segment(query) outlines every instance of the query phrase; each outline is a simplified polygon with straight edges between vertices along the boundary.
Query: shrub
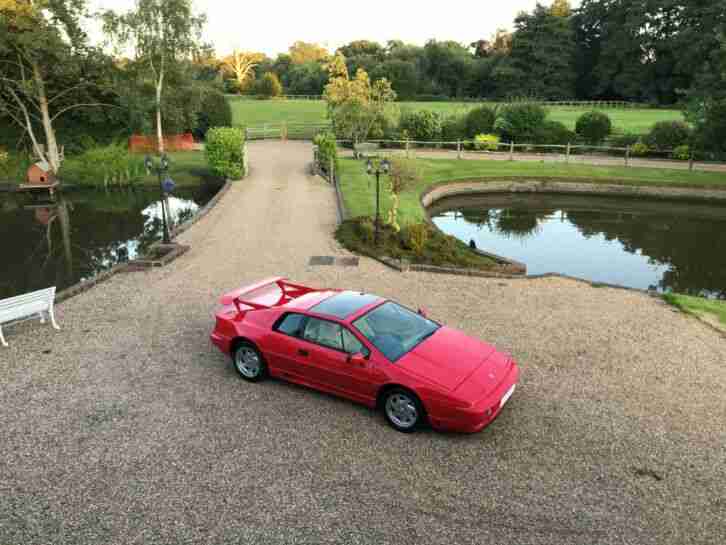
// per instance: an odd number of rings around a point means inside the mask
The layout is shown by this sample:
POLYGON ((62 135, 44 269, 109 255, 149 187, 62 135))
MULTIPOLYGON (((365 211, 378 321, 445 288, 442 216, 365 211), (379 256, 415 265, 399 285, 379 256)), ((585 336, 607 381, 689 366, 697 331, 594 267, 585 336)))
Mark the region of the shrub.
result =
POLYGON ((682 161, 686 161, 690 159, 691 155, 690 146, 686 145, 681 145, 674 148, 672 155, 674 159, 682 161))
POLYGON ((143 160, 140 156, 131 154, 125 146, 119 145, 110 145, 90 149, 77 156, 67 159, 62 163, 59 177, 66 181, 81 185, 100 185, 107 186, 113 184, 133 184, 142 178, 144 174, 143 160))
POLYGON ((468 137, 466 136, 466 118, 460 115, 452 114, 442 118, 442 127, 441 136, 444 141, 454 141, 468 137))
POLYGON ((426 245, 429 239, 430 230, 428 225, 425 223, 418 223, 407 226, 402 232, 402 238, 405 246, 411 249, 416 255, 421 256, 426 245))
POLYGON ((522 103, 505 106, 495 124, 495 130, 504 141, 513 142, 530 143, 534 141, 537 133, 545 123, 548 113, 541 105, 532 103, 522 103))
POLYGON ((691 130, 686 123, 679 121, 662 121, 655 124, 647 137, 647 142, 649 146, 662 151, 667 150, 672 150, 689 142, 691 135, 691 130))
POLYGON ((538 144, 547 145, 566 145, 575 141, 576 141, 576 134, 561 122, 546 120, 543 124, 535 133, 535 137, 534 142, 538 144))
POLYGON ((329 132, 317 134, 314 139, 314 143, 318 148, 318 160, 321 166, 327 171, 332 160, 334 164, 334 168, 338 170, 338 154, 335 133, 329 132))
POLYGON ((612 147, 621 148, 626 148, 634 145, 641 141, 642 137, 638 135, 630 133, 626 133, 621 135, 615 136, 611 141, 612 147))
POLYGON ((499 137, 493 134, 480 134, 475 137, 475 148, 479 150, 493 151, 497 151, 499 146, 500 141, 499 137))
POLYGON ((197 124, 193 132, 194 136, 199 140, 204 140, 209 129, 213 127, 228 127, 232 125, 232 112, 230 104, 223 93, 215 89, 206 93, 201 105, 201 110, 197 115, 197 124))
POLYGON ((608 115, 601 112, 593 111, 582 114, 578 119, 576 123, 576 133, 582 137, 586 143, 593 145, 601 144, 610 134, 612 130, 612 124, 608 115))
POLYGON ((283 93, 283 89, 278 77, 275 73, 267 72, 257 84, 256 89, 257 94, 265 98, 273 98, 281 96, 283 93))
MULTIPOLYGON (((704 108, 702 119, 698 120, 696 133, 697 141, 700 150, 712 152, 722 152, 726 151, 726 98, 718 101, 709 101, 704 108)), ((715 153, 717 157, 723 154, 715 153)))
POLYGON ((214 127, 207 132, 205 150, 207 161, 212 171, 217 175, 226 179, 240 179, 245 175, 246 170, 244 146, 245 140, 243 129, 224 127, 214 127))
POLYGON ((639 157, 646 156, 650 152, 650 148, 646 143, 642 142, 638 142, 631 147, 631 155, 639 157))
POLYGON ((496 109, 490 107, 483 105, 469 111, 465 119, 466 137, 473 138, 481 134, 491 134, 494 130, 494 126, 496 121, 497 115, 496 109))
POLYGON ((406 133, 410 139, 420 141, 435 141, 440 140, 442 133, 442 116, 436 112, 425 110, 418 110, 411 112, 406 112, 401 116, 400 129, 406 133))

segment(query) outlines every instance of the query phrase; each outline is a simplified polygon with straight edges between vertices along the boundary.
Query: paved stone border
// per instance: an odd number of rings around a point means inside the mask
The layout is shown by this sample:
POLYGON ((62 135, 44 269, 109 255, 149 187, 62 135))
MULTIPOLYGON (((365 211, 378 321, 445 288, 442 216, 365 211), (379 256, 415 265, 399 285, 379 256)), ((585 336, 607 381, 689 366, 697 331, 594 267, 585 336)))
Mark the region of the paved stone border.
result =
MULTIPOLYGON (((87 280, 79 282, 57 293, 55 301, 58 304, 86 291, 100 283, 104 282, 118 273, 138 271, 167 264, 188 251, 191 246, 178 245, 178 249, 157 260, 148 260, 142 257, 130 262, 117 265, 108 270, 102 272, 87 280)), ((234 182, 228 180, 213 198, 194 216, 171 231, 171 237, 175 238, 187 230, 209 212, 229 190, 234 182)))

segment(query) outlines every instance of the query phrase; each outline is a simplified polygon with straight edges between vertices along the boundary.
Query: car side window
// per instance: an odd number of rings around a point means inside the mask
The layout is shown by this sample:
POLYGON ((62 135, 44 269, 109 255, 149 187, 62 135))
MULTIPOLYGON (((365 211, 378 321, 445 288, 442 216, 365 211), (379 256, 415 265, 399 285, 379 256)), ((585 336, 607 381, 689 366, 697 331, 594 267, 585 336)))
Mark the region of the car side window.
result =
POLYGON ((306 317, 305 315, 297 314, 288 314, 276 325, 275 330, 287 335, 295 337, 300 337, 303 324, 306 317))
POLYGON ((367 357, 370 353, 367 347, 365 347, 347 328, 343 328, 342 332, 343 342, 343 348, 345 352, 352 355, 354 354, 361 353, 367 357))
POLYGON ((341 351, 343 350, 342 329, 340 325, 330 321, 314 318, 310 318, 305 326, 303 334, 303 339, 318 344, 341 351))

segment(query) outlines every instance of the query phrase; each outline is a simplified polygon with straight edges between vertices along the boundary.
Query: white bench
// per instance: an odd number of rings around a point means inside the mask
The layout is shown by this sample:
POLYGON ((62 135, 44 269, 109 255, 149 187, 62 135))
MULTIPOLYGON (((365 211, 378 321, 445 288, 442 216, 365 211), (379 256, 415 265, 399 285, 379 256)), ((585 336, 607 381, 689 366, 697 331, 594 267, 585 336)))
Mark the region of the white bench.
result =
POLYGON ((11 298, 0 300, 0 343, 5 347, 9 346, 4 337, 2 331, 2 324, 9 322, 17 322, 31 319, 35 316, 39 317, 41 323, 44 324, 46 319, 45 314, 49 316, 52 326, 57 330, 61 330, 55 321, 54 312, 54 301, 56 289, 55 287, 35 291, 11 298))

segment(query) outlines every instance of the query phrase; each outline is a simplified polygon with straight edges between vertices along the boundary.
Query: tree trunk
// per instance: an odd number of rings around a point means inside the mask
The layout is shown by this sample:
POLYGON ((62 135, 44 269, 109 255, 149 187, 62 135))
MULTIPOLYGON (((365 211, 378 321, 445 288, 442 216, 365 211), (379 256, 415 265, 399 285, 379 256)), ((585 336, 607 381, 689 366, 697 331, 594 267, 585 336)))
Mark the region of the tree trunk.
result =
POLYGON ((158 150, 161 155, 165 152, 162 126, 161 105, 162 90, 163 86, 164 75, 163 68, 159 76, 156 89, 156 122, 157 130, 158 150))
POLYGON ((37 64, 33 63, 33 74, 37 88, 39 105, 41 113, 42 123, 46 139, 46 157, 52 173, 57 175, 60 169, 60 158, 54 130, 52 126, 52 121, 50 116, 48 102, 44 82, 37 64))

